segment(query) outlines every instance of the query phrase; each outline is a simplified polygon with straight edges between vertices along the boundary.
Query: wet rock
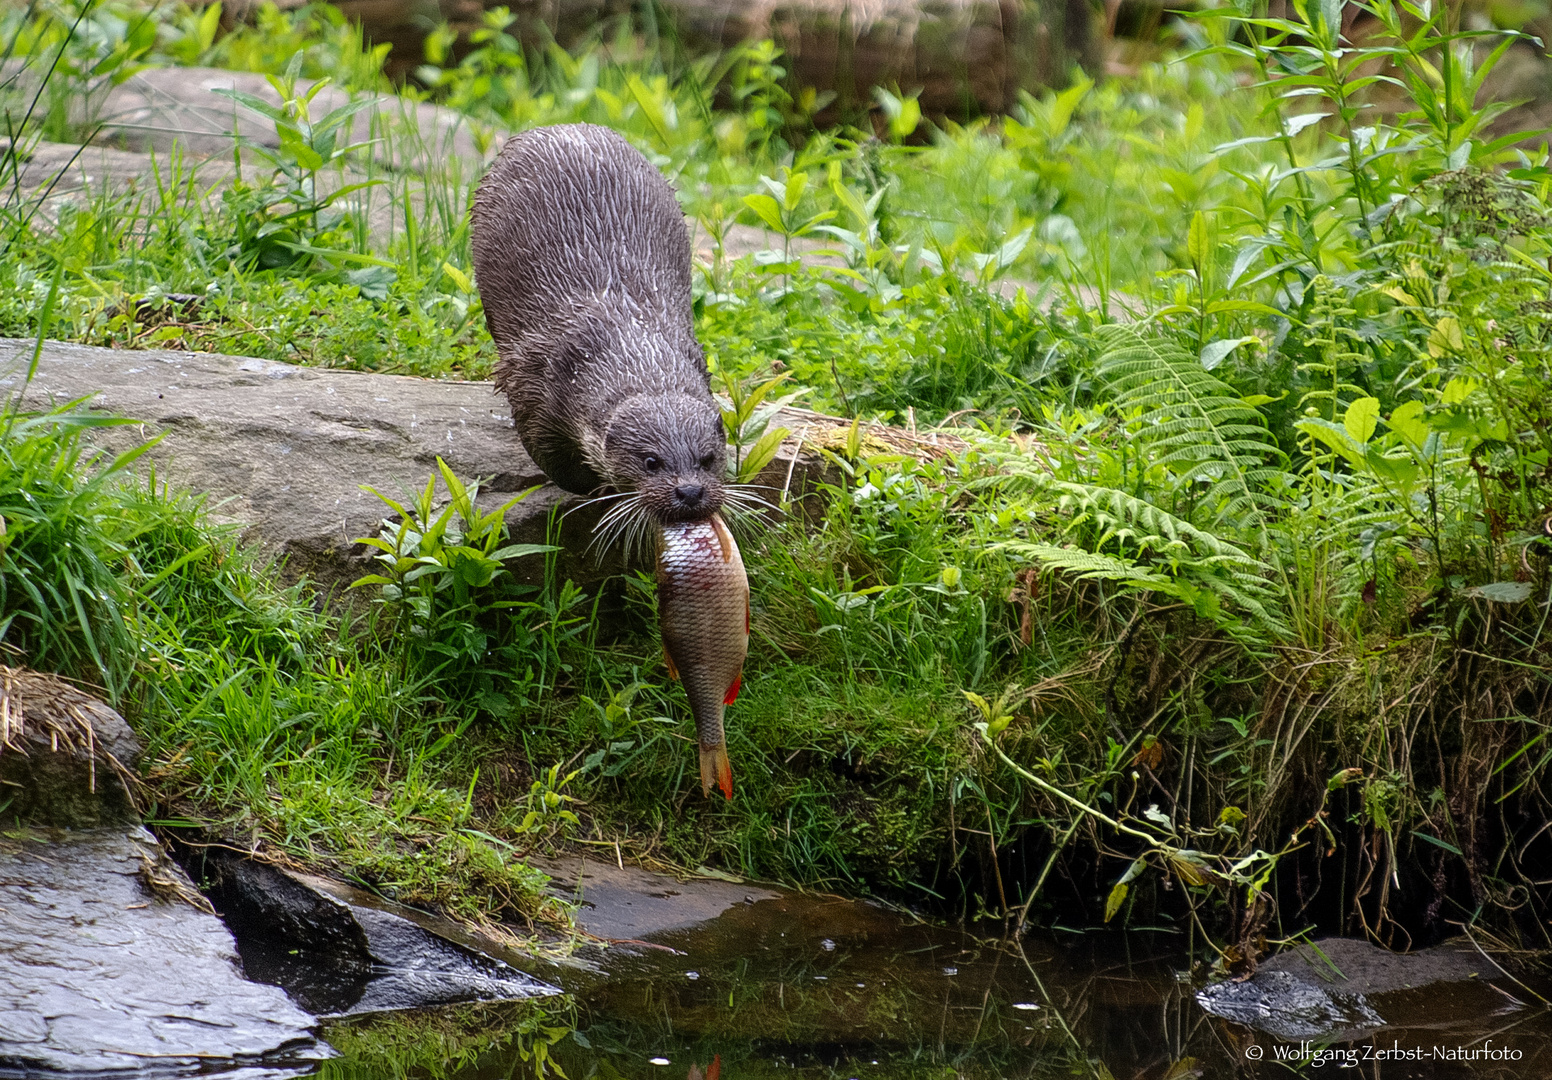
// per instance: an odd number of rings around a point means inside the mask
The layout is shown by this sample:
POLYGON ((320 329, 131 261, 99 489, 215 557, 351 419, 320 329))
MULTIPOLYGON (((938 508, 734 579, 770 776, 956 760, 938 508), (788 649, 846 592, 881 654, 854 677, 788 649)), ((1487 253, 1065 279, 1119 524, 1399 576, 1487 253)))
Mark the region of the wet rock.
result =
POLYGON ((293 999, 315 1014, 337 1016, 474 1001, 510 1000, 552 995, 560 991, 496 958, 427 927, 415 913, 313 876, 281 869, 219 846, 179 849, 239 943, 245 970, 252 977, 284 987, 293 999))
MULTIPOLYGON (((461 478, 483 478, 479 506, 486 512, 533 486, 540 489, 507 513, 513 542, 543 542, 552 508, 570 510, 583 501, 547 484, 515 434, 507 404, 488 383, 443 381, 302 367, 258 359, 173 351, 120 351, 49 341, 24 399, 34 408, 87 397, 91 407, 146 422, 140 426, 103 429, 100 445, 118 451, 165 432, 151 453, 159 478, 209 496, 218 513, 250 526, 253 536, 287 558, 291 573, 305 572, 324 585, 348 582, 366 572, 372 550, 354 541, 377 534, 389 508, 363 486, 397 499, 424 486, 440 455, 461 478)), ((779 413, 772 424, 789 426, 794 436, 759 479, 770 488, 801 494, 825 473, 826 461, 813 450, 828 432, 844 429, 848 422, 790 408, 779 413)), ((619 561, 596 561, 585 553, 601 509, 590 507, 563 518, 561 573, 586 585, 619 571, 619 561)), ((0 392, 20 387, 33 342, 0 339, 0 392)), ((536 559, 518 566, 519 576, 536 577, 542 564, 536 559)))
MULTIPOLYGON (((1243 982, 1220 982, 1202 988, 1196 1001, 1209 1013, 1290 1040, 1349 1037, 1393 1024, 1388 1014, 1409 1015, 1416 1010, 1412 992, 1442 984, 1475 982, 1501 974, 1467 943, 1453 942, 1408 954, 1395 954, 1360 940, 1330 938, 1289 950, 1263 963, 1252 978, 1243 982)), ((1502 995, 1488 998, 1490 1006, 1502 1006, 1502 995)))
POLYGON ((637 940, 710 922, 736 906, 784 897, 784 892, 727 878, 698 877, 682 880, 629 864, 599 861, 584 854, 568 858, 531 858, 529 864, 549 875, 554 894, 582 903, 575 917, 577 925, 587 933, 609 941, 637 940))
POLYGON ((1223 982, 1210 985, 1198 993, 1197 1001, 1208 1013, 1290 1040, 1309 1039, 1327 1035, 1354 1033, 1383 1026, 1383 1020, 1360 995, 1342 993, 1306 982, 1285 971, 1265 971, 1244 982, 1223 982))
POLYGON ((159 1074, 192 1074, 240 1064, 268 1066, 270 1073, 310 1068, 330 1052, 312 1036, 313 1018, 291 1003, 279 989, 243 980, 230 934, 215 916, 195 906, 199 896, 177 868, 168 864, 154 838, 138 825, 75 832, 37 829, 0 836, 0 1045, 0 1075, 156 1069, 159 1074))
POLYGON ((133 790, 136 783, 131 772, 140 757, 140 747, 128 725, 115 710, 55 676, 0 665, 0 816, 23 823, 78 828, 138 820, 133 790))

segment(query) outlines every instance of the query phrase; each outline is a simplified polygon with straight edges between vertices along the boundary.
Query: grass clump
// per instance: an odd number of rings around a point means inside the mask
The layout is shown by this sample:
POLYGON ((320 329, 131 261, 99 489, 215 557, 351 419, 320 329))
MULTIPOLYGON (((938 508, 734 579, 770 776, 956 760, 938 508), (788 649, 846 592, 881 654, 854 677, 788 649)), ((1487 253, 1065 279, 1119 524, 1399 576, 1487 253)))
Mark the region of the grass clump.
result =
POLYGON ((540 891, 545 880, 513 857, 510 847, 472 827, 469 787, 443 759, 470 721, 443 708, 433 694, 333 618, 319 615, 305 584, 281 590, 231 532, 215 532, 201 522, 198 507, 150 489, 125 494, 131 518, 151 522, 127 549, 144 658, 126 712, 144 736, 161 819, 170 824, 188 823, 282 855, 322 864, 408 902, 431 904, 475 922, 554 915, 540 891))

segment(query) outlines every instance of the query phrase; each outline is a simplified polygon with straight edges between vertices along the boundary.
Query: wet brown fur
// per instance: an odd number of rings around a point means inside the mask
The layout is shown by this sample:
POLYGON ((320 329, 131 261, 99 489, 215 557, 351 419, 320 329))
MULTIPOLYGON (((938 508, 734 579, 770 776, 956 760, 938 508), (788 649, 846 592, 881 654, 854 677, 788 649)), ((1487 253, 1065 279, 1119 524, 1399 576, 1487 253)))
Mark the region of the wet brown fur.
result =
POLYGON ((535 129, 512 138, 476 191, 471 242, 478 286, 497 351, 496 386, 511 402, 516 428, 531 457, 559 487, 581 494, 636 490, 644 512, 660 523, 702 519, 721 508, 727 448, 719 409, 710 392, 708 370, 692 326, 690 248, 683 216, 668 182, 621 136, 595 125, 577 124, 535 129))

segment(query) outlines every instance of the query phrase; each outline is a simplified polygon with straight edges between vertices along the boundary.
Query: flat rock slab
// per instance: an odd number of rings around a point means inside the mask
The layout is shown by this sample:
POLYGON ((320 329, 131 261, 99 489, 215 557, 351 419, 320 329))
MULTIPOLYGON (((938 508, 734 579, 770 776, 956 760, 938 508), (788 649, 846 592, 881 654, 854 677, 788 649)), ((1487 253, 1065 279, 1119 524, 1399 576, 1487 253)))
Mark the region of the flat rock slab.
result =
POLYGON ((150 1069, 163 1073, 194 1073, 236 1064, 262 1065, 279 1074, 311 1067, 331 1053, 312 1036, 313 1018, 291 1003, 281 990, 242 979, 232 938, 219 919, 168 892, 183 887, 195 896, 185 877, 165 862, 155 839, 140 826, 74 832, 39 830, 0 839, 0 1075, 150 1069))
MULTIPOLYGON (((47 341, 33 382, 25 388, 24 404, 36 410, 84 398, 91 408, 142 421, 138 426, 102 429, 101 443, 121 451, 159 434, 164 436, 151 452, 160 479, 208 496, 216 515, 251 526, 252 534, 287 558, 291 573, 307 573, 324 586, 350 581, 366 571, 371 550, 354 541, 377 534, 391 510, 365 486, 397 500, 424 487, 440 456, 462 479, 481 478, 479 507, 488 512, 530 487, 540 489, 507 513, 514 542, 543 542, 552 508, 572 509, 583 501, 548 484, 519 441, 506 403, 487 382, 457 382, 303 367, 259 359, 176 351, 127 351, 47 341)), ((618 571, 618 562, 596 562, 585 554, 599 507, 565 518, 561 573, 586 584, 618 571)), ((766 483, 803 491, 825 464, 794 439, 767 469, 766 483)), ((0 338, 0 393, 22 388, 33 342, 0 338)), ((774 421, 808 437, 846 422, 798 410, 783 410, 774 421)), ((538 574, 537 561, 524 572, 538 574)))
POLYGON ((552 878, 552 893, 581 904, 574 918, 584 932, 609 941, 638 941, 716 920, 731 908, 764 900, 781 898, 787 894, 767 887, 707 877, 682 880, 629 864, 603 861, 582 855, 568 858, 530 859, 529 863, 552 878))
POLYGON ((1359 939, 1330 938, 1282 952, 1261 965, 1260 971, 1283 971, 1308 984, 1324 986, 1341 993, 1372 995, 1419 989, 1438 983, 1501 978, 1501 971, 1467 942, 1458 939, 1412 953, 1394 953, 1359 939))
MULTIPOLYGON (((93 119, 101 126, 95 141, 128 150, 170 152, 175 148, 199 157, 231 156, 235 133, 250 144, 278 148, 281 140, 272 121, 225 95, 234 92, 250 95, 273 107, 281 106, 281 97, 263 74, 202 67, 143 69, 107 91, 93 119)), ((465 115, 455 110, 386 93, 356 96, 370 103, 352 116, 339 135, 342 144, 371 143, 365 151, 392 168, 413 171, 441 170, 450 158, 479 165, 500 150, 505 136, 481 130, 465 115)), ((320 89, 308 105, 313 122, 352 104, 353 96, 338 86, 328 85, 320 89)), ((315 85, 315 80, 298 79, 295 91, 300 98, 315 85)), ((264 166, 262 161, 250 156, 252 165, 264 166)))

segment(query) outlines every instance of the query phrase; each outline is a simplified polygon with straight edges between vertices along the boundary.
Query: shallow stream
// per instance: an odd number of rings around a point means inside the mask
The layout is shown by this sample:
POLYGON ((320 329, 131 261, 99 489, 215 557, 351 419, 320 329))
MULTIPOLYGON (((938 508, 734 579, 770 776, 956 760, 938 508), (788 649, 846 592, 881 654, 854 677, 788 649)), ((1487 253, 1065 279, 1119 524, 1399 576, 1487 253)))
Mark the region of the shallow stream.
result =
POLYGON ((601 952, 595 965, 534 971, 567 991, 566 997, 361 1017, 334 1023, 324 1033, 343 1056, 321 1067, 334 1076, 502 1078, 534 1076, 735 1080, 782 1075, 864 1080, 872 1078, 1215 1077, 1283 1076, 1345 1065, 1373 1078, 1540 1077, 1552 1076, 1552 1013, 1534 995, 1549 988, 1511 981, 1486 960, 1468 979, 1369 995, 1354 1004, 1356 1027, 1312 1041, 1277 1037, 1205 1012, 1187 975, 1184 942, 1169 935, 1045 932, 1014 938, 917 922, 907 915, 845 900, 791 895, 739 904, 707 924, 657 935, 651 946, 617 945, 601 952))

